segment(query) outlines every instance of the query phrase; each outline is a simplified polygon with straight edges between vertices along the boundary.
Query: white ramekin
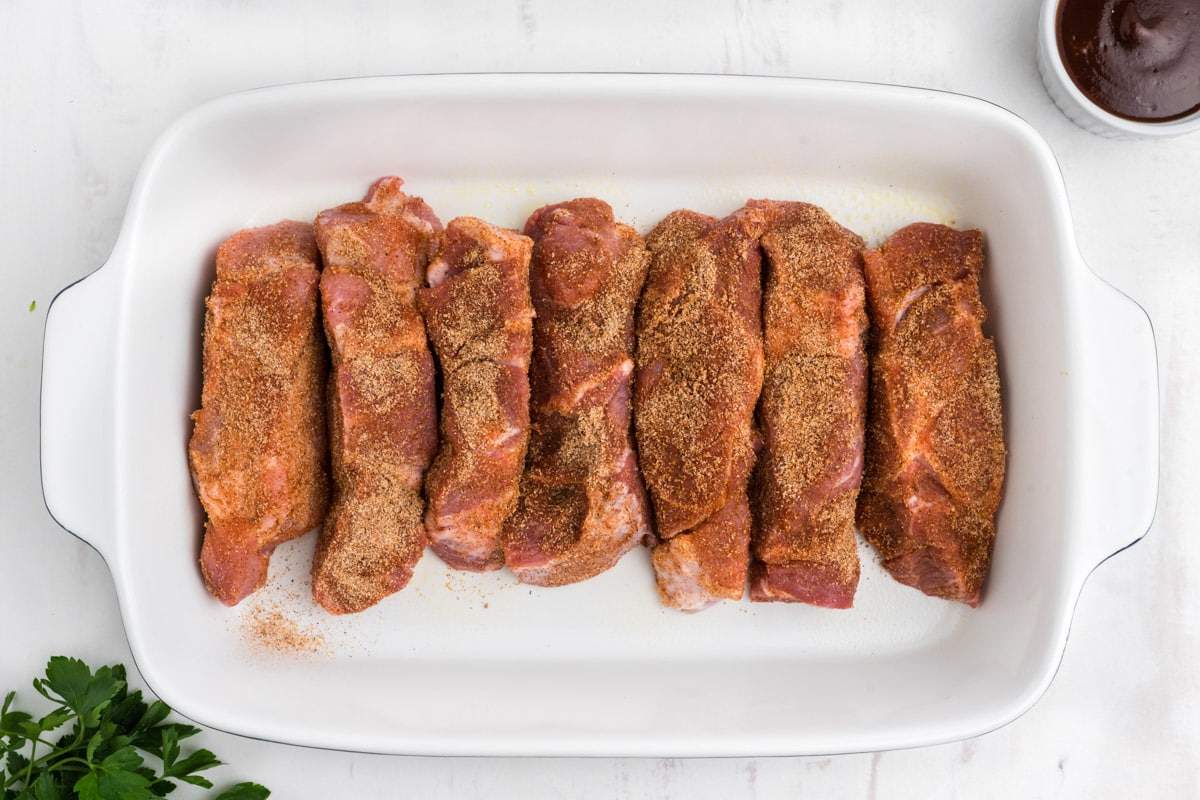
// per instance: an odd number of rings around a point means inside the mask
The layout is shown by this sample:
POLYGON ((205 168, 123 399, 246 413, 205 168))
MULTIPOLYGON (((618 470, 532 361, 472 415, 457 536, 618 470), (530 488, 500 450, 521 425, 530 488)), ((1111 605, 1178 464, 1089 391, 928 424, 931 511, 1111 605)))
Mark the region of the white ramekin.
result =
POLYGON ((1132 139, 1146 137, 1171 137, 1200 131, 1200 110, 1184 118, 1163 122, 1139 122, 1117 116, 1098 106, 1079 89, 1068 74, 1063 63, 1057 39, 1057 17, 1062 0, 1044 0, 1039 22, 1037 57, 1039 71, 1048 93, 1061 110, 1080 127, 1098 135, 1119 139, 1132 139))

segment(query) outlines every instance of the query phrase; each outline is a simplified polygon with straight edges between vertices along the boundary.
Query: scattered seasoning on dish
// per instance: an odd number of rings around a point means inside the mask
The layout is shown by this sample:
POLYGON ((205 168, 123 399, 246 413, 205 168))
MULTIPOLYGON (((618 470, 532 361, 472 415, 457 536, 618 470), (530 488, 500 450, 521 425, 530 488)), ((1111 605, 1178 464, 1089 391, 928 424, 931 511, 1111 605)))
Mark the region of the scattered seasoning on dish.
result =
POLYGON ((252 608, 242 624, 243 637, 249 644, 283 654, 295 655, 306 654, 318 654, 326 651, 327 643, 322 635, 308 632, 302 629, 296 621, 282 612, 278 604, 272 603, 252 608))
POLYGON ((36 300, 32 300, 29 305, 29 312, 34 312, 36 309, 36 300))

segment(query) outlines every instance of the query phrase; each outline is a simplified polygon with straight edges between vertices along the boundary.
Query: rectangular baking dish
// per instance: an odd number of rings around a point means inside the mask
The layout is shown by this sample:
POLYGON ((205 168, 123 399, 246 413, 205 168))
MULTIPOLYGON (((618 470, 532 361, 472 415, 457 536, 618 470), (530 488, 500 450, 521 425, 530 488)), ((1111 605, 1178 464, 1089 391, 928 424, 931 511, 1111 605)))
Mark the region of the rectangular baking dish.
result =
POLYGON ((1142 309, 1093 275, 1077 253, 1063 183, 1048 146, 1026 123, 995 105, 951 94, 885 86, 775 78, 631 75, 478 75, 372 78, 266 88, 219 99, 190 112, 162 135, 142 167, 115 250, 104 267, 60 293, 47 315, 42 390, 42 478, 47 505, 59 523, 97 548, 112 571, 132 652, 148 685, 174 708, 206 726, 288 743, 390 753, 666 756, 816 754, 909 747, 970 737, 1002 725, 1028 709, 1048 686, 1064 651, 1072 611, 1089 571, 1147 531, 1156 501, 1158 444, 1157 375, 1152 330, 1142 309), (646 553, 632 552, 614 570, 586 583, 555 589, 523 587, 508 573, 454 574, 428 553, 409 588, 360 616, 333 619, 313 605, 306 592, 311 535, 277 550, 269 587, 231 611, 206 594, 196 566, 202 517, 190 483, 185 448, 199 395, 201 323, 217 243, 238 228, 298 217, 359 197, 373 178, 398 174, 443 217, 471 214, 515 228, 540 204, 594 194, 643 231, 678 206, 722 216, 752 197, 816 201, 875 245, 901 225, 921 219, 983 229, 987 243, 984 293, 999 351, 1009 462, 992 573, 977 611, 924 596, 891 580, 864 547, 864 573, 855 609, 845 611, 741 602, 689 616, 659 607, 646 553))

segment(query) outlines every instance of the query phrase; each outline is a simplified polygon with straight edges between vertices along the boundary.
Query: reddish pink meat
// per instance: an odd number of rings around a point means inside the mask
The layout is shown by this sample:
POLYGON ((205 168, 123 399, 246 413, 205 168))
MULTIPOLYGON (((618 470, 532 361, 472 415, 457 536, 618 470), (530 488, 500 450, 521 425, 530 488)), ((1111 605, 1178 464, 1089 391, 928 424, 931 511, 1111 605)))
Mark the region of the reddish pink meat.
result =
POLYGON ((762 241, 767 263, 764 296, 765 375, 758 416, 765 444, 756 469, 754 488, 756 516, 750 591, 753 601, 796 601, 844 609, 852 604, 859 577, 855 507, 861 481, 867 386, 865 338, 867 328, 860 238, 834 221, 823 209, 806 203, 755 202, 772 216, 762 241))
POLYGON ((284 221, 276 225, 238 232, 218 248, 217 277, 207 302, 204 332, 202 408, 193 415, 195 427, 189 446, 190 467, 207 517, 200 564, 208 588, 223 604, 235 605, 266 582, 270 555, 279 544, 321 525, 328 502, 324 382, 328 360, 317 313, 318 253, 310 224, 284 221))
POLYGON ((316 234, 326 263, 321 286, 325 325, 334 360, 329 390, 334 498, 313 562, 313 596, 330 613, 357 613, 405 586, 426 545, 421 487, 435 447, 437 422, 434 366, 415 301, 416 290, 423 281, 433 239, 442 226, 425 202, 402 193, 400 178, 382 178, 371 187, 364 201, 323 211, 316 219, 316 234))
POLYGON ((746 489, 757 446, 754 412, 762 381, 761 296, 759 239, 768 217, 761 208, 747 207, 720 221, 685 210, 668 215, 646 239, 653 258, 637 321, 638 346, 634 409, 640 465, 654 505, 659 543, 652 554, 661 597, 667 605, 695 611, 724 598, 737 599, 743 595, 749 556, 750 520, 746 489))
POLYGON ((505 526, 506 562, 523 582, 540 585, 560 585, 584 580, 612 567, 624 554, 652 536, 647 502, 632 443, 630 396, 634 340, 634 310, 647 274, 649 255, 635 230, 615 221, 610 206, 596 199, 582 199, 538 209, 524 228, 534 242, 530 278, 535 317, 531 377, 532 432, 518 507, 505 526))
POLYGON ((442 375, 441 441, 425 483, 428 509, 424 520, 434 551, 452 567, 477 571, 496 569, 505 563, 502 542, 503 523, 515 507, 529 436, 529 393, 528 372, 532 338, 532 310, 529 294, 530 239, 474 218, 460 217, 450 222, 439 241, 439 249, 429 269, 428 285, 418 298, 442 375))
POLYGON ((884 565, 897 580, 933 595, 977 606, 990 561, 995 534, 994 518, 1001 499, 1005 460, 997 363, 994 345, 981 329, 986 313, 978 291, 983 262, 983 238, 979 231, 959 231, 940 225, 917 223, 897 231, 880 249, 864 252, 872 342, 870 404, 865 469, 857 516, 860 531, 880 553, 884 565))

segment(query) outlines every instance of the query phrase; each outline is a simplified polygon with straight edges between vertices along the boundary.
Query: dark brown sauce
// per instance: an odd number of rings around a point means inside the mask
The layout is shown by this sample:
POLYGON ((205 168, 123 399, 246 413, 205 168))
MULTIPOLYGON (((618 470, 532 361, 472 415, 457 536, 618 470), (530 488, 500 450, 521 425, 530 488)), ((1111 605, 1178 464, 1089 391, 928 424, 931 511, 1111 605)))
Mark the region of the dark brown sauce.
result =
POLYGON ((1164 122, 1184 117, 1200 109, 1200 0, 1061 0, 1058 13, 1058 42, 1062 60, 1073 82, 1090 100, 1113 114, 1130 120, 1164 122))

